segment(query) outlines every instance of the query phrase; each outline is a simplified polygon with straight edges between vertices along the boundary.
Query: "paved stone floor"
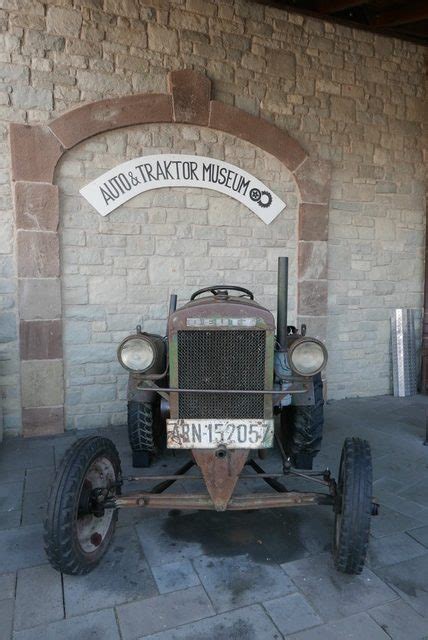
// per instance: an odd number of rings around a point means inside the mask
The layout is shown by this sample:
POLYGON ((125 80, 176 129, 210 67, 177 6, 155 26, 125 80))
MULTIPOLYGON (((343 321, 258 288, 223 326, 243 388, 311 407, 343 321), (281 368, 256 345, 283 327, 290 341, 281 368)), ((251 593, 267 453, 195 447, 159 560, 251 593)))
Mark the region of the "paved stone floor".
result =
MULTIPOLYGON (((338 401, 326 406, 327 422, 323 450, 316 462, 321 469, 327 464, 336 471, 342 440, 349 435, 359 435, 371 441, 374 459, 375 494, 381 503, 381 515, 373 520, 369 559, 363 573, 357 577, 340 575, 333 568, 330 552, 334 514, 327 506, 241 513, 122 511, 113 544, 102 564, 93 573, 83 577, 60 576, 47 562, 42 546, 42 521, 48 485, 62 455, 77 436, 74 432, 53 438, 6 440, 0 447, 0 640, 132 640, 144 637, 153 640, 277 640, 372 639, 415 640, 428 639, 428 447, 422 447, 428 398, 420 396, 406 399, 387 397, 338 401)), ((125 474, 131 471, 125 428, 108 432, 121 452, 125 474)), ((181 461, 170 453, 155 468, 170 473, 181 461)), ((273 454, 263 463, 270 470, 279 469, 278 458, 273 454)), ((250 483, 258 490, 266 491, 261 480, 250 483)), ((175 490, 190 490, 190 481, 175 490)))

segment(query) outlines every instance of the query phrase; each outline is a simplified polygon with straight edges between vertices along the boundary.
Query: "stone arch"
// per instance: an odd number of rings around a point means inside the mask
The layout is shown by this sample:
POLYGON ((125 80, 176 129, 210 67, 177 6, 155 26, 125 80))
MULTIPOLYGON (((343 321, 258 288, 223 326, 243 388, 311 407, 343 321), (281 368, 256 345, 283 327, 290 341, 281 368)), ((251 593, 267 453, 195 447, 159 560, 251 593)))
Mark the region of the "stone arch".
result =
POLYGON ((197 125, 228 133, 251 143, 277 158, 293 175, 300 193, 298 236, 298 318, 303 322, 310 320, 316 324, 318 335, 324 335, 327 312, 327 266, 328 206, 330 194, 330 164, 322 160, 311 158, 296 140, 268 121, 211 98, 211 81, 205 76, 189 69, 170 72, 168 79, 169 92, 164 94, 140 94, 102 100, 74 108, 45 125, 10 124, 10 138, 17 246, 18 304, 20 323, 20 345, 23 427, 24 435, 31 435, 62 432, 64 423, 62 324, 58 227, 59 219, 58 187, 53 184, 54 172, 58 161, 65 152, 84 140, 100 133, 128 126, 153 123, 172 123, 197 125))

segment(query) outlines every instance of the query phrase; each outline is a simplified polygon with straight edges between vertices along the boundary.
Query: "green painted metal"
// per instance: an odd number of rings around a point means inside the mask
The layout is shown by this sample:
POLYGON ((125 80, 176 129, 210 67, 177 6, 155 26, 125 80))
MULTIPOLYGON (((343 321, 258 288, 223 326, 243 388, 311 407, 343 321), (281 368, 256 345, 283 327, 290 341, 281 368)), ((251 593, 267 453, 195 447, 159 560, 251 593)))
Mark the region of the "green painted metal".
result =
MULTIPOLYGON (((266 331, 265 356, 265 390, 273 390, 274 372, 274 354, 275 338, 274 331, 266 331)), ((264 399, 264 418, 270 418, 273 416, 273 400, 271 396, 267 395, 264 399)))

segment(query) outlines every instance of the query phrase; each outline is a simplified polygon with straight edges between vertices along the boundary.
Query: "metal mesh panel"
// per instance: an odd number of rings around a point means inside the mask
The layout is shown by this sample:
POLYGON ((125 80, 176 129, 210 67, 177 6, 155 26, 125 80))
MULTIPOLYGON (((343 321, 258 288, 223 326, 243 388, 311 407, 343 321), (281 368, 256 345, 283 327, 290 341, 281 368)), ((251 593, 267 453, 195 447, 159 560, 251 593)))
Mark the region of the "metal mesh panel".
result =
MULTIPOLYGON (((187 330, 178 332, 178 384, 180 388, 250 390, 264 389, 265 367, 265 330, 187 330)), ((256 394, 208 394, 187 393, 179 395, 179 418, 264 418, 264 396, 256 394)))

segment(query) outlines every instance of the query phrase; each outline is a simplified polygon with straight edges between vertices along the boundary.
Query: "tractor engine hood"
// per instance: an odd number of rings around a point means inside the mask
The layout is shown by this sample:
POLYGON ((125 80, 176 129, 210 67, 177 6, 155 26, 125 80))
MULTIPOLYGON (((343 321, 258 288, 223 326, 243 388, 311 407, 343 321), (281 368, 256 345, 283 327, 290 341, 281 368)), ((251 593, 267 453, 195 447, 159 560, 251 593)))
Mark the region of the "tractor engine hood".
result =
POLYGON ((211 295, 187 303, 171 314, 168 321, 168 335, 178 330, 205 328, 218 329, 254 328, 275 331, 275 322, 272 313, 256 302, 239 296, 218 296, 211 295))

